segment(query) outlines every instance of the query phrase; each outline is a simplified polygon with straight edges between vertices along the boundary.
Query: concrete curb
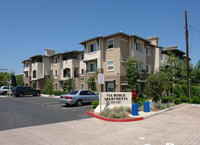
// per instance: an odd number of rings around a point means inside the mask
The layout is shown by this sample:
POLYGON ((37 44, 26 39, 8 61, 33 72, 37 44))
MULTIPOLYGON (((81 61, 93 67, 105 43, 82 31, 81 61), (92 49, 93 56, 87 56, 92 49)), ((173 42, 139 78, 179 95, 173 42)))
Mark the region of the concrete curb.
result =
POLYGON ((178 108, 186 104, 181 104, 170 108, 169 108, 156 112, 153 114, 151 114, 147 116, 133 118, 123 119, 113 119, 101 116, 96 114, 91 111, 87 111, 86 114, 96 118, 99 119, 106 121, 115 122, 126 122, 137 121, 145 119, 153 116, 158 115, 162 113, 164 113, 171 110, 178 108))
POLYGON ((87 111, 86 114, 96 118, 99 119, 106 121, 115 122, 124 122, 137 121, 145 119, 142 117, 134 118, 120 119, 113 119, 105 117, 95 114, 90 111, 87 111))

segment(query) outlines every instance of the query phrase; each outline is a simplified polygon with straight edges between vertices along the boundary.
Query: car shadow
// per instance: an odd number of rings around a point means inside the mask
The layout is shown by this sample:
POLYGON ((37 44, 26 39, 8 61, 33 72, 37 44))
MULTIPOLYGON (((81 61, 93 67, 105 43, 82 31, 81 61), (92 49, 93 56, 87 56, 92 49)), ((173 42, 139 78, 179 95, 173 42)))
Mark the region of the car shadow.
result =
POLYGON ((75 104, 73 105, 67 104, 69 105, 62 105, 62 107, 71 108, 79 108, 80 107, 80 108, 84 106, 89 106, 93 104, 90 103, 85 103, 81 106, 77 106, 75 104))

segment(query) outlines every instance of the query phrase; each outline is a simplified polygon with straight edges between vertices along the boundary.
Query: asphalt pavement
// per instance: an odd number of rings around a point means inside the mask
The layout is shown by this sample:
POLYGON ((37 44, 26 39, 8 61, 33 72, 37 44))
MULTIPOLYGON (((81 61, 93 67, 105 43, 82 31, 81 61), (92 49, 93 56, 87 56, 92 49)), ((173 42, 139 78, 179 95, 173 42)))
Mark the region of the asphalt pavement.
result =
POLYGON ((92 105, 91 104, 87 104, 83 106, 79 107, 71 106, 70 107, 63 104, 59 103, 58 98, 40 97, 24 96, 26 97, 14 97, 12 96, 8 97, 4 96, 0 96, 0 130, 4 130, 17 128, 24 127, 39 125, 54 123, 58 122, 62 122, 81 119, 87 118, 91 118, 89 116, 85 114, 86 111, 92 109, 92 105))

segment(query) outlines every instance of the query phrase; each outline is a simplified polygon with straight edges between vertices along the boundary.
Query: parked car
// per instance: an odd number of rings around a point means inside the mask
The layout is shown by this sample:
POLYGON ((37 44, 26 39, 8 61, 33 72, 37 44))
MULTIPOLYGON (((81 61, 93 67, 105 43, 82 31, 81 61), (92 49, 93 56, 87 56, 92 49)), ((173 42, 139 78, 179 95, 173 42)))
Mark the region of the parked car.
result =
POLYGON ((7 86, 0 86, 0 94, 7 95, 8 91, 9 91, 9 87, 7 86))
POLYGON ((40 96, 41 92, 40 90, 37 90, 33 88, 24 86, 16 86, 18 87, 13 87, 12 92, 12 94, 16 96, 16 97, 20 96, 18 97, 24 97, 22 96, 27 95, 40 96))
POLYGON ((78 106, 82 106, 84 102, 85 103, 89 103, 94 101, 99 100, 99 96, 92 92, 87 90, 76 90, 72 91, 69 93, 65 95, 61 95, 59 100, 61 104, 62 103, 65 103, 67 105, 74 105, 74 104, 78 106))

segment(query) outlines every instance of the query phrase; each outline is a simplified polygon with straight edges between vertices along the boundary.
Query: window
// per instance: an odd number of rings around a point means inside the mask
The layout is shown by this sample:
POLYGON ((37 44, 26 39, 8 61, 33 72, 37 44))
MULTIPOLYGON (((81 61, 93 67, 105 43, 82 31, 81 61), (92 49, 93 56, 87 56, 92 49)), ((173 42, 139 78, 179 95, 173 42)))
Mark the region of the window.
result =
POLYGON ((81 69, 81 75, 85 74, 84 73, 84 69, 81 69))
POLYGON ((96 71, 97 65, 96 67, 96 63, 92 63, 91 65, 90 63, 90 72, 92 72, 96 71))
POLYGON ((33 73, 33 78, 36 78, 36 70, 34 70, 33 73))
POLYGON ((146 65, 146 73, 149 74, 151 73, 151 65, 146 65))
POLYGON ((108 49, 114 48, 114 40, 112 39, 107 41, 108 49))
POLYGON ((147 55, 151 55, 151 48, 147 47, 146 48, 146 53, 147 55))
POLYGON ((25 67, 28 67, 28 62, 26 62, 25 65, 25 67))
POLYGON ((96 51, 96 44, 92 44, 91 46, 90 44, 90 52, 92 52, 96 51))
POLYGON ((113 82, 109 82, 108 84, 107 82, 107 92, 114 92, 115 91, 114 84, 113 82))
POLYGON ((58 62, 58 57, 55 57, 55 64, 59 63, 58 62))
POLYGON ((63 56, 63 61, 68 59, 67 58, 66 56, 63 56))
POLYGON ((84 54, 81 54, 81 60, 84 60, 84 54))
POLYGON ((107 70, 109 71, 113 71, 114 69, 114 62, 112 61, 108 61, 107 64, 107 70))
POLYGON ((137 63, 136 67, 138 71, 138 72, 142 72, 142 64, 141 63, 137 63))
POLYGON ((55 77, 57 77, 57 69, 55 72, 55 77))
POLYGON ((25 78, 28 78, 28 71, 26 71, 25 74, 25 78))
POLYGON ((141 45, 138 43, 136 43, 136 49, 137 51, 141 51, 141 45))
POLYGON ((81 89, 84 90, 84 84, 81 84, 81 89))

